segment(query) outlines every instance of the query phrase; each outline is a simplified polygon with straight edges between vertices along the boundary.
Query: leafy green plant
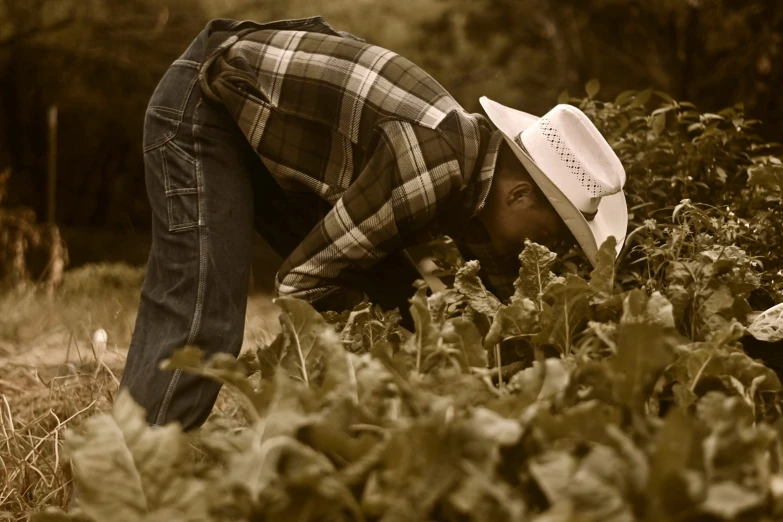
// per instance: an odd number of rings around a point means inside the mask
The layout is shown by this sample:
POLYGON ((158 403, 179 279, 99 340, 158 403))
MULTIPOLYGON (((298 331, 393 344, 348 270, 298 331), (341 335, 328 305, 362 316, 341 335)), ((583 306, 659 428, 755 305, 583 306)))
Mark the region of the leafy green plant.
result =
MULTIPOLYGON (((783 231, 782 189, 783 175, 779 144, 765 142, 755 133, 760 121, 746 118, 741 103, 714 113, 701 113, 693 103, 675 100, 659 90, 625 91, 611 101, 602 101, 597 98, 600 86, 595 82, 586 98, 574 98, 563 92, 559 102, 574 104, 586 113, 611 143, 627 171, 626 197, 629 205, 631 224, 635 229, 629 238, 629 250, 647 235, 658 241, 629 253, 633 260, 634 254, 676 257, 680 250, 664 252, 651 246, 667 247, 659 243, 665 233, 683 235, 687 221, 699 225, 692 236, 702 242, 737 246, 761 267, 759 291, 753 296, 761 306, 769 306, 783 299, 783 258, 777 250, 769 247, 778 243, 783 231), (680 212, 685 208, 691 210, 686 216, 680 212), (683 199, 694 204, 682 204, 683 199)), ((682 248, 676 240, 668 245, 682 248)))
POLYGON ((125 392, 117 398, 112 413, 93 418, 65 437, 81 499, 69 515, 52 508, 35 516, 38 521, 93 520, 383 520, 563 521, 578 520, 772 520, 783 515, 783 465, 778 425, 783 388, 776 374, 744 353, 738 341, 748 319, 726 304, 747 294, 746 259, 738 250, 712 249, 670 265, 662 288, 624 290, 617 280, 611 239, 601 246, 598 265, 586 279, 576 274, 554 276, 555 254, 529 241, 520 257, 520 275, 510 302, 502 303, 483 286, 476 261, 465 263, 456 273, 453 287, 433 294, 422 284, 410 301, 416 329, 408 339, 397 329, 398 315, 364 304, 345 314, 322 316, 301 300, 279 299, 281 332, 273 342, 237 359, 221 354, 205 362, 195 346, 180 351, 164 365, 215 378, 233 390, 244 405, 245 419, 213 415, 193 437, 194 447, 209 459, 196 460, 188 452, 189 437, 174 424, 161 428, 145 427, 141 410, 125 392), (688 302, 668 298, 674 286, 687 294, 688 302), (527 362, 510 355, 533 355, 527 362))

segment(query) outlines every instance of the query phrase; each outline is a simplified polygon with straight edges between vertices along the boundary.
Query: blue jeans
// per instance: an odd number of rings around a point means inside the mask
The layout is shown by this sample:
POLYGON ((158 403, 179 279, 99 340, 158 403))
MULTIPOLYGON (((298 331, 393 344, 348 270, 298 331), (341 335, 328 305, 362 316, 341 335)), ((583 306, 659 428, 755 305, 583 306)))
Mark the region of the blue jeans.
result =
MULTIPOLYGON (((313 194, 289 194, 280 189, 225 108, 203 98, 197 79, 206 39, 203 32, 165 74, 149 101, 144 127, 144 154, 146 187, 152 211, 152 243, 135 327, 121 384, 147 412, 147 423, 161 425, 177 420, 187 430, 200 426, 207 419, 220 389, 219 383, 179 371, 160 371, 159 363, 185 345, 197 345, 208 355, 223 352, 238 355, 242 344, 247 301, 252 241, 255 229, 282 258, 286 258, 331 207, 313 194)), ((420 275, 402 253, 388 257, 369 272, 352 275, 349 283, 369 296, 370 300, 388 309, 399 307, 404 317, 403 325, 412 329, 408 300, 415 292, 411 285, 420 275)), ((324 301, 312 303, 318 311, 341 310, 345 303, 324 301)))

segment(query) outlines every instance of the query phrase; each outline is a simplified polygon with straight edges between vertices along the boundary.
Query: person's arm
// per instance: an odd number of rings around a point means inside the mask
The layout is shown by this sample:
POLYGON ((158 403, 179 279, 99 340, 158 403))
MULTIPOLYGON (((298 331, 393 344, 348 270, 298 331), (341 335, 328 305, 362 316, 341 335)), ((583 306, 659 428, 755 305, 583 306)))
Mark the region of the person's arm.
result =
POLYGON ((284 262, 276 277, 276 293, 281 296, 290 296, 322 304, 334 301, 332 307, 348 308, 361 300, 362 288, 352 288, 347 273, 369 268, 392 252, 430 239, 439 208, 448 203, 463 181, 459 165, 450 146, 439 136, 438 131, 398 121, 390 121, 381 125, 381 137, 366 166, 325 217, 284 262))

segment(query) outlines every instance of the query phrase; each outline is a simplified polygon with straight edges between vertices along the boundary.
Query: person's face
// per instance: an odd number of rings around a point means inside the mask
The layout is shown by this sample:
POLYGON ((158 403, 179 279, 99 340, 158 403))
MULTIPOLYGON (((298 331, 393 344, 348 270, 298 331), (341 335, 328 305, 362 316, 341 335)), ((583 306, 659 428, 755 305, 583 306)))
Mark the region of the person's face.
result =
POLYGON ((570 232, 563 221, 549 202, 540 192, 530 177, 498 172, 498 169, 525 169, 505 143, 496 167, 496 174, 486 205, 483 220, 496 248, 503 254, 520 252, 524 246, 524 241, 528 239, 552 249, 559 247, 562 243, 572 239, 570 232))

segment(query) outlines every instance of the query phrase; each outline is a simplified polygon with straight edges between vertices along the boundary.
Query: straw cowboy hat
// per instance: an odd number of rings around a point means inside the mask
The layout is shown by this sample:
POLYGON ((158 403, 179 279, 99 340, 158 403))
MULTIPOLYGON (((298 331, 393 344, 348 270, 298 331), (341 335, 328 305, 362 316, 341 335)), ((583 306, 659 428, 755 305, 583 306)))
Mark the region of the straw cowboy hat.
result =
POLYGON ((593 265, 598 248, 610 235, 617 239, 616 256, 621 250, 627 233, 628 213, 623 189, 626 179, 626 175, 620 160, 598 130, 582 111, 570 105, 559 104, 541 118, 508 107, 482 96, 479 101, 492 122, 501 132, 511 148, 563 220, 593 265))

